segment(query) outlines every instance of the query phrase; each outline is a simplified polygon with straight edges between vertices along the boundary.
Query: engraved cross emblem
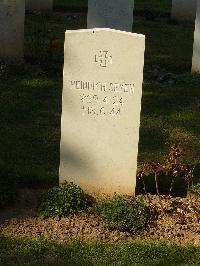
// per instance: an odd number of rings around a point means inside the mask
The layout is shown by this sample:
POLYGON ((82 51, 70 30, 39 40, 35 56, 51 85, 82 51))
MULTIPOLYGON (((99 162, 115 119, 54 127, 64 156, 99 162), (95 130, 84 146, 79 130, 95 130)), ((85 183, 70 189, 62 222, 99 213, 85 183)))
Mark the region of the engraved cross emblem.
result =
POLYGON ((101 50, 100 52, 99 50, 99 53, 95 55, 95 62, 100 64, 98 65, 102 67, 106 67, 109 65, 107 64, 112 64, 112 56, 108 53, 110 52, 101 50))

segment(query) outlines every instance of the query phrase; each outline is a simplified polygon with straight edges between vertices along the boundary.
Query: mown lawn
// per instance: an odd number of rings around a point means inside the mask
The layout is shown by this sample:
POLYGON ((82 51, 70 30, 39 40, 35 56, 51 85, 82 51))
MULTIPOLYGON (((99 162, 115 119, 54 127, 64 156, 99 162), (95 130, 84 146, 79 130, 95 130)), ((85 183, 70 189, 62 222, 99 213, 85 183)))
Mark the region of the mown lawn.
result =
POLYGON ((54 3, 54 7, 55 9, 64 10, 76 9, 76 10, 78 9, 83 10, 81 9, 87 8, 87 0, 55 0, 54 3))
POLYGON ((0 265, 8 266, 13 265, 54 265, 52 266, 61 265, 129 265, 154 266, 158 265, 166 266, 185 265, 183 266, 196 265, 194 266, 200 265, 200 248, 191 246, 176 246, 178 245, 162 242, 151 242, 147 243, 139 241, 137 242, 117 244, 108 244, 100 242, 82 242, 78 241, 62 244, 52 242, 38 238, 38 240, 19 239, 2 236, 0 234, 0 265))
MULTIPOLYGON (((138 0, 134 0, 135 10, 133 11, 140 12, 146 12, 150 11, 151 13, 154 12, 162 14, 168 14, 170 13, 171 5, 171 1, 167 0, 157 1, 159 0, 142 0, 144 1, 138 0)), ((87 9, 88 1, 86 0, 54 0, 54 8, 57 10, 63 10, 67 11, 72 10, 85 10, 87 9)))

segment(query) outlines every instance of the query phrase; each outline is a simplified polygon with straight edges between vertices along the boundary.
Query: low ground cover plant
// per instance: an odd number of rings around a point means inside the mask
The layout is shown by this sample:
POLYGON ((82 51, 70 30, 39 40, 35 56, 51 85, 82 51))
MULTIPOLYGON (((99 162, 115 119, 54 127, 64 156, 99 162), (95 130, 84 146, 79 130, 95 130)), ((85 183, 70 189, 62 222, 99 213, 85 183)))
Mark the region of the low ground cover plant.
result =
POLYGON ((116 194, 111 198, 106 197, 104 198, 95 199, 90 196, 83 191, 80 187, 72 183, 66 182, 61 185, 61 186, 52 188, 46 192, 41 199, 39 206, 39 215, 45 218, 49 217, 56 218, 66 217, 70 215, 89 210, 100 215, 105 225, 108 229, 133 232, 139 235, 150 221, 150 210, 142 195, 135 198, 116 194))
POLYGON ((190 192, 198 196, 200 196, 200 183, 199 183, 195 185, 192 185, 189 190, 190 192))
POLYGON ((121 195, 115 194, 113 198, 105 198, 97 200, 96 209, 100 215, 107 228, 114 230, 133 232, 137 234, 140 234, 146 226, 150 220, 150 211, 142 196, 136 198, 130 197, 126 197, 121 195))
POLYGON ((53 218, 58 217, 58 218, 70 216, 68 215, 73 214, 84 211, 90 206, 92 205, 92 198, 88 195, 78 186, 70 182, 64 182, 61 186, 52 188, 53 189, 48 190, 46 194, 44 194, 40 201, 39 208, 39 215, 43 217, 51 217, 53 218))

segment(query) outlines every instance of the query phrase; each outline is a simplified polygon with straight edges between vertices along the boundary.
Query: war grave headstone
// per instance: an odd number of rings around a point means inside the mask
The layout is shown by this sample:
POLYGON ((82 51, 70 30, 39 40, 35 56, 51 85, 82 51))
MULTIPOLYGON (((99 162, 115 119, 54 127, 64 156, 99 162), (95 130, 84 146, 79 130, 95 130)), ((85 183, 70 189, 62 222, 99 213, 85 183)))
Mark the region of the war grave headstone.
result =
POLYGON ((53 0, 26 0, 26 10, 33 11, 51 11, 53 8, 53 0))
POLYGON ((176 20, 181 21, 193 21, 195 20, 196 12, 196 8, 197 0, 172 0, 172 6, 171 17, 176 20))
POLYGON ((88 29, 95 28, 110 28, 119 30, 124 31, 132 32, 133 20, 133 18, 134 0, 88 0, 88 6, 87 27, 88 29))
POLYGON ((25 4, 24 0, 0 0, 0 58, 7 59, 11 61, 21 60, 23 59, 24 49, 24 26, 25 8, 25 4))
POLYGON ((60 171, 60 184, 66 180, 74 182, 90 193, 97 195, 108 194, 112 195, 115 192, 133 195, 135 190, 137 161, 139 133, 143 73, 145 41, 145 37, 141 35, 109 29, 91 29, 87 30, 67 31, 65 37, 65 44, 64 81, 62 107, 61 132, 60 171))
POLYGON ((193 51, 192 69, 192 72, 196 72, 200 73, 200 0, 198 0, 197 5, 197 10, 195 26, 194 40, 193 51))

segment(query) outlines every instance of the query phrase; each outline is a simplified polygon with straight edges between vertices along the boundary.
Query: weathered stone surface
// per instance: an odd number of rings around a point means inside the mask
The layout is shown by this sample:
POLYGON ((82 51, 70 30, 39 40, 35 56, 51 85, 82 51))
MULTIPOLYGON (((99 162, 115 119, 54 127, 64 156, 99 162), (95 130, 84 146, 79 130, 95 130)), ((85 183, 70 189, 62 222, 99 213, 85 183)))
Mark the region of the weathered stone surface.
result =
POLYGON ((133 18, 133 16, 134 0, 88 0, 88 9, 87 26, 89 29, 92 28, 109 28, 116 29, 124 31, 132 32, 133 18))
POLYGON ((0 58, 2 58, 14 61, 23 59, 24 49, 24 26, 25 8, 25 4, 24 0, 0 0, 0 58))
POLYGON ((51 11, 53 8, 53 0, 25 0, 26 2, 26 10, 33 11, 51 11))
POLYGON ((138 146, 141 102, 143 74, 145 39, 143 35, 134 34, 130 33, 107 29, 94 29, 90 30, 67 31, 65 38, 65 49, 64 82, 62 108, 60 172, 60 183, 66 180, 75 182, 91 193, 98 194, 112 194, 116 192, 127 194, 133 194, 135 190, 138 146))
POLYGON ((196 72, 200 73, 200 0, 198 0, 197 9, 196 20, 195 27, 194 40, 193 53, 192 68, 192 72, 196 72))
POLYGON ((195 20, 196 12, 196 8, 197 0, 172 0, 172 11, 171 15, 173 19, 178 20, 189 21, 193 21, 195 20))

